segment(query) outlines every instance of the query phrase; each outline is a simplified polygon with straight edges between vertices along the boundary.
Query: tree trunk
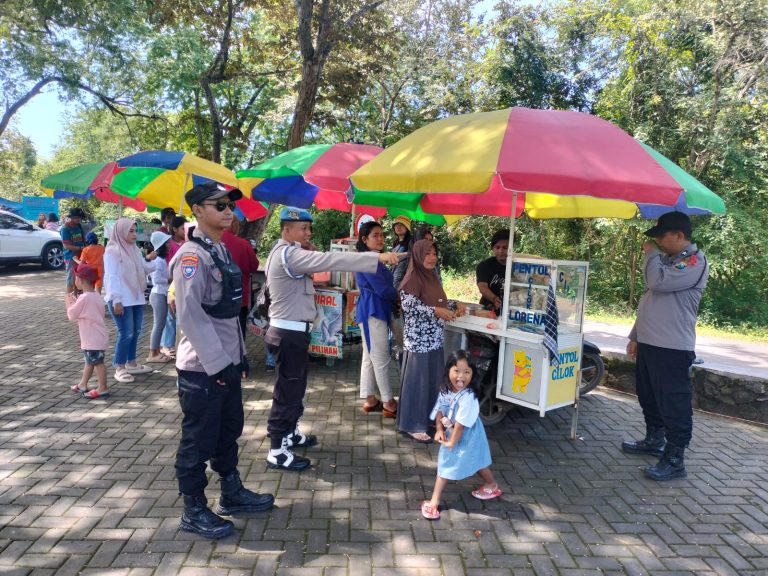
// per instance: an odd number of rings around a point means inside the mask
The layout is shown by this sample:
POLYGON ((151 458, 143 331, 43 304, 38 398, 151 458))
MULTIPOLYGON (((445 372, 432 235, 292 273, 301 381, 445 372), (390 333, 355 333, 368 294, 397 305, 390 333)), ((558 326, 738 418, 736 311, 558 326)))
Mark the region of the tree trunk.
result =
POLYGON ((304 62, 302 69, 302 76, 291 126, 288 138, 286 149, 290 150, 303 145, 306 131, 310 124, 313 114, 320 82, 320 78, 325 60, 316 57, 309 61, 304 62))
POLYGON ((221 149, 223 136, 223 132, 221 120, 217 104, 209 81, 207 77, 202 77, 201 82, 202 88, 208 105, 211 122, 211 155, 210 160, 216 163, 221 163, 221 149))
MULTIPOLYGON (((297 36, 302 57, 302 72, 293 119, 287 140, 286 151, 303 145, 306 131, 311 122, 325 62, 337 41, 339 29, 352 28, 363 15, 379 6, 385 0, 377 0, 365 4, 343 22, 334 24, 331 14, 331 0, 321 0, 318 12, 315 15, 315 0, 294 0, 297 13, 297 36), (316 38, 312 37, 312 29, 316 30, 316 38)), ((274 211, 274 206, 270 205, 268 214, 263 218, 249 225, 246 232, 247 236, 259 242, 274 211)))

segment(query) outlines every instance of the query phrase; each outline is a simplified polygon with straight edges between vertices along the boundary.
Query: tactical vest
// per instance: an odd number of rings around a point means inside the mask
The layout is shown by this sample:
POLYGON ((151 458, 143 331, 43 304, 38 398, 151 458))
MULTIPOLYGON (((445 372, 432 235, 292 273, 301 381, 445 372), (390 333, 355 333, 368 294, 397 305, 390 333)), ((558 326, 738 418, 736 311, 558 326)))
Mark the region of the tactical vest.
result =
POLYGON ((222 275, 222 296, 220 301, 214 305, 201 304, 204 311, 210 316, 220 319, 226 319, 239 316, 242 304, 243 290, 241 271, 231 258, 229 263, 223 261, 212 244, 208 244, 200 238, 193 235, 194 228, 190 228, 188 238, 204 248, 211 256, 216 266, 222 275))

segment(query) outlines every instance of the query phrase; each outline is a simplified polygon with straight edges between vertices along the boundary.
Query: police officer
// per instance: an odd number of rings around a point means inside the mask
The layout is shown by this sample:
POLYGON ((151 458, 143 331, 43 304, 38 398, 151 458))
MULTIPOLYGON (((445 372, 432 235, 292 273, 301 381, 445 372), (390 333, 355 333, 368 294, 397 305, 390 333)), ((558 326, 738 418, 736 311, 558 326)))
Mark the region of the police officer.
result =
POLYGON ((310 240, 312 217, 306 210, 288 207, 280 211, 281 238, 272 249, 267 262, 266 280, 271 299, 269 310, 270 322, 265 338, 269 350, 276 358, 276 375, 272 405, 267 428, 271 443, 267 459, 269 468, 302 471, 310 465, 310 460, 295 454, 292 449, 298 446, 307 447, 317 444, 315 435, 305 435, 300 432, 298 422, 303 413, 303 398, 306 390, 308 354, 312 322, 316 315, 312 272, 332 270, 375 273, 379 262, 394 266, 406 254, 384 253, 327 253, 304 250, 300 246, 310 240))
POLYGON ((640 440, 630 440, 622 442, 622 451, 632 454, 650 454, 660 456, 658 463, 645 469, 645 476, 658 481, 685 477, 684 452, 692 437, 692 391, 690 368, 695 357, 695 329, 699 303, 708 278, 708 264, 704 255, 691 240, 691 221, 685 213, 671 212, 661 216, 656 226, 646 231, 655 241, 643 243, 645 291, 640 301, 636 321, 631 331, 627 348, 628 355, 636 359, 636 383, 638 399, 643 412, 646 425, 646 437, 640 440))
POLYGON ((197 226, 189 231, 187 239, 171 262, 178 325, 183 334, 177 350, 178 395, 183 416, 181 438, 175 465, 179 489, 185 503, 180 528, 210 538, 221 538, 233 533, 233 523, 219 516, 270 509, 275 501, 272 495, 255 493, 243 487, 238 470, 238 439, 242 433, 244 420, 240 378, 248 375, 248 364, 238 319, 242 297, 242 281, 240 272, 220 239, 223 231, 230 227, 236 200, 242 197, 240 189, 228 190, 218 184, 209 182, 195 186, 184 196, 197 220, 197 226), (204 490, 207 484, 206 463, 209 459, 212 468, 220 476, 221 494, 215 513, 208 508, 204 490))

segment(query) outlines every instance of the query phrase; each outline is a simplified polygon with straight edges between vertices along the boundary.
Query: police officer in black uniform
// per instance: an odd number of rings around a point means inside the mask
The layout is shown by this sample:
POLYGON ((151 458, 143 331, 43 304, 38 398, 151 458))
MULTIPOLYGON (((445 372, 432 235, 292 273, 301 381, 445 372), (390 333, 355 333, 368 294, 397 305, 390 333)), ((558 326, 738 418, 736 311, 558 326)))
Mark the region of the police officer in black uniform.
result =
POLYGON ((244 420, 240 378, 248 375, 248 364, 239 321, 242 292, 241 272, 220 240, 222 232, 230 227, 236 200, 243 196, 239 189, 230 190, 211 182, 195 186, 184 197, 197 219, 197 226, 189 231, 188 240, 180 249, 171 263, 178 326, 183 334, 177 350, 178 394, 183 415, 181 439, 175 465, 179 489, 185 502, 180 528, 210 538, 221 538, 233 533, 234 523, 218 516, 265 510, 273 507, 273 495, 255 493, 243 487, 238 470, 238 439, 242 433, 244 420), (207 484, 206 461, 220 476, 221 496, 214 512, 208 508, 204 490, 207 484))

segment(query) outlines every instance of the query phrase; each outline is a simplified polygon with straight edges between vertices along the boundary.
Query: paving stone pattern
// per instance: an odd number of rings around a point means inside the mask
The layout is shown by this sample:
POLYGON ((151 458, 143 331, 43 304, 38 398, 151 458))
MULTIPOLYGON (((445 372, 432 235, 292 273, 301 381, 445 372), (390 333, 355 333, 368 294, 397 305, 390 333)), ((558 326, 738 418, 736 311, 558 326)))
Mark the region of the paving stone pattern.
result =
MULTIPOLYGON (((642 477, 641 468, 653 460, 624 456, 617 447, 621 439, 641 432, 641 414, 634 398, 600 390, 583 399, 578 441, 569 441, 570 415, 568 408, 541 418, 531 411, 513 410, 505 421, 489 430, 495 473, 505 493, 498 501, 480 502, 469 496, 474 480, 451 483, 445 493, 442 519, 433 523, 420 518, 419 503, 432 492, 438 447, 415 444, 394 432, 393 421, 361 412, 358 391, 359 348, 331 367, 319 362, 311 364, 305 428, 320 435, 320 446, 309 450, 314 466, 302 474, 267 471, 265 425, 271 397, 270 377, 263 372, 263 347, 251 335, 248 342, 254 375, 244 385, 246 428, 241 441, 240 471, 248 487, 276 494, 274 510, 235 520, 237 534, 215 543, 177 530, 181 506, 173 469, 180 422, 173 367, 167 366, 128 385, 110 381, 112 395, 108 400, 87 402, 68 391, 82 371, 76 326, 66 320, 62 300, 64 275, 26 267, 0 276, 0 574, 177 575, 480 575, 687 574, 768 575, 768 429, 699 412, 695 416, 695 438, 687 458, 688 478, 660 485, 642 477)), ((218 485, 212 477, 207 496, 218 498, 218 485)), ((149 308, 140 357, 145 357, 149 308)))

